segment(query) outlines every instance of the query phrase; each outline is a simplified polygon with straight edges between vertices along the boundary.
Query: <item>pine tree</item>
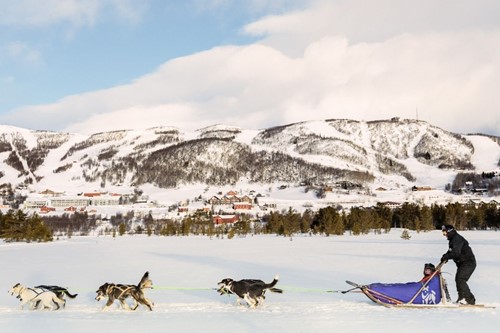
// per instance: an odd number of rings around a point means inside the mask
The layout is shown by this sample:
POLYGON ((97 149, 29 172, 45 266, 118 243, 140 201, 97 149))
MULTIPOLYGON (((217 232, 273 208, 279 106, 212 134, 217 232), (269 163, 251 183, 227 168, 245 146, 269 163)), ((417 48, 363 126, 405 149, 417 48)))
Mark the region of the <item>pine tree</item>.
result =
POLYGON ((228 233, 227 238, 230 239, 234 238, 235 234, 235 229, 233 228, 231 228, 228 233))
POLYGON ((420 210, 420 215, 422 230, 427 231, 433 230, 434 228, 433 220, 432 215, 431 209, 427 206, 423 206, 420 210))
POLYGON ((53 239, 52 231, 48 227, 38 215, 35 214, 29 218, 29 226, 32 228, 33 232, 32 236, 32 240, 35 240, 39 242, 45 242, 52 241, 53 239))
POLYGON ((28 217, 23 211, 19 210, 14 213, 11 209, 7 214, 2 216, 2 228, 0 231, 0 236, 8 242, 12 242, 25 241, 29 242, 33 241, 44 242, 53 240, 52 231, 46 226, 41 218, 36 214, 28 217))
POLYGON ((181 225, 182 235, 187 236, 190 234, 192 223, 193 225, 193 221, 191 217, 187 217, 182 220, 181 225))
POLYGON ((118 232, 120 236, 123 236, 125 234, 126 230, 125 222, 124 224, 123 222, 119 224, 119 227, 118 232))
POLYGON ((391 226, 393 219, 393 213, 391 209, 384 205, 378 202, 376 208, 375 206, 375 211, 378 216, 380 219, 377 223, 377 227, 383 229, 385 233, 389 232, 391 228, 391 226))
POLYGON ((302 215, 300 219, 300 232, 303 233, 307 233, 311 230, 311 226, 313 218, 311 211, 308 208, 302 215))
POLYGON ((407 240, 411 239, 411 236, 408 230, 407 229, 403 229, 402 233, 400 237, 405 240, 407 240))
POLYGON ((316 230, 317 228, 319 232, 323 233, 327 236, 328 236, 333 233, 334 217, 337 213, 334 209, 334 208, 330 206, 325 208, 321 208, 318 212, 317 216, 317 220, 315 224, 316 230))
POLYGON ((413 221, 414 229, 418 234, 422 229, 422 224, 420 218, 417 216, 416 216, 413 221))
POLYGON ((362 231, 361 223, 357 220, 353 222, 352 227, 352 231, 353 235, 359 235, 363 232, 362 231))
POLYGON ((343 235, 345 230, 344 226, 344 222, 342 216, 340 216, 337 212, 334 216, 333 220, 333 224, 332 228, 333 234, 338 235, 343 235))
POLYGON ((16 242, 20 241, 24 239, 23 235, 24 233, 23 226, 24 220, 19 220, 20 214, 15 214, 13 210, 9 210, 3 217, 3 228, 1 231, 1 237, 7 242, 16 242))

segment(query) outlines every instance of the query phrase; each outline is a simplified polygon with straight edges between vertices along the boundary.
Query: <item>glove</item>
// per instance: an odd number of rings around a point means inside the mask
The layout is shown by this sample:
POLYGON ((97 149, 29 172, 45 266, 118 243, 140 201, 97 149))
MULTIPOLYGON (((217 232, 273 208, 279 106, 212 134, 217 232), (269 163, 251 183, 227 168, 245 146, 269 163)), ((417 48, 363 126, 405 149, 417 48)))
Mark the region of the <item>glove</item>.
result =
POLYGON ((441 263, 445 263, 449 260, 448 259, 445 254, 441 257, 440 262, 441 263))

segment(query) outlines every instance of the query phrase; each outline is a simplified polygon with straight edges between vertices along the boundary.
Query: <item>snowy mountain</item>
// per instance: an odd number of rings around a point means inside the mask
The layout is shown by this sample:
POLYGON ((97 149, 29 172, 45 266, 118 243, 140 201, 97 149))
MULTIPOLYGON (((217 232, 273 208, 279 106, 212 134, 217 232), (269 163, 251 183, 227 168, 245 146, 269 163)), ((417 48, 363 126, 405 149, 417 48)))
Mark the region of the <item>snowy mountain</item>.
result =
POLYGON ((205 184, 211 186, 233 185, 242 182, 265 184, 269 183, 302 184, 325 184, 369 190, 382 186, 395 187, 428 186, 441 189, 452 182, 458 172, 498 172, 500 160, 500 138, 483 135, 462 135, 449 132, 423 121, 394 119, 368 122, 349 120, 308 121, 254 131, 221 125, 204 128, 193 133, 172 127, 155 127, 143 131, 126 130, 98 133, 87 136, 77 134, 30 130, 0 125, 0 187, 29 187, 35 191, 63 186, 76 192, 86 188, 133 188, 150 185, 166 189, 192 184, 205 184))

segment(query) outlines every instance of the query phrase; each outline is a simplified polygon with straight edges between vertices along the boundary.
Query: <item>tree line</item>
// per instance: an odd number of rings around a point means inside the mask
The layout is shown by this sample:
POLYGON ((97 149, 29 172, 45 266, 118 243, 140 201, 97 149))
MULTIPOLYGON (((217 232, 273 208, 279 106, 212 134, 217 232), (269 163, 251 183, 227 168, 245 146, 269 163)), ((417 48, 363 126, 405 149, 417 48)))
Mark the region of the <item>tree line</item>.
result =
MULTIPOLYGON (((291 208, 283 211, 275 211, 267 214, 257 221, 252 216, 242 215, 239 222, 229 225, 214 225, 211 213, 200 212, 180 220, 166 219, 154 219, 151 214, 139 217, 132 211, 125 214, 117 214, 106 221, 107 227, 98 231, 102 234, 118 235, 129 234, 142 234, 168 236, 204 235, 230 238, 236 235, 259 234, 273 234, 289 237, 299 234, 342 235, 347 232, 354 235, 366 234, 370 232, 381 233, 389 232, 392 227, 418 231, 428 231, 438 229, 444 224, 454 225, 458 230, 498 229, 500 225, 500 209, 494 204, 467 205, 456 203, 441 205, 422 206, 412 203, 405 203, 400 207, 391 209, 382 204, 369 208, 356 207, 347 211, 331 206, 322 208, 315 212, 308 210, 300 213, 291 208)), ((20 210, 11 210, 5 214, 0 213, 0 237, 7 241, 51 241, 54 234, 71 236, 75 233, 86 236, 97 228, 99 217, 84 213, 64 214, 60 216, 41 217, 35 214, 28 216, 20 210)))
POLYGON ((26 242, 30 242, 34 241, 39 242, 53 241, 52 230, 44 222, 41 217, 36 214, 30 215, 29 216, 21 210, 13 211, 15 210, 10 210, 4 214, 0 211, 0 238, 4 239, 7 242, 18 242, 22 241, 26 242))

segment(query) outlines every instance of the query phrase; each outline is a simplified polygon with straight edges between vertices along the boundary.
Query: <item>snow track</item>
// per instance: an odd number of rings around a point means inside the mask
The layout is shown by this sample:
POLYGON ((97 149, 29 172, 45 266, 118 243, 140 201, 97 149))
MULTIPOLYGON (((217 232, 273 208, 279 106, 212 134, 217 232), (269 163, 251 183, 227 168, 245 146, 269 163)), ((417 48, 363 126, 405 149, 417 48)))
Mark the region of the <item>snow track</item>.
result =
MULTIPOLYGON (((49 332, 81 333, 93 332, 147 332, 204 332, 228 333, 265 332, 428 332, 449 331, 449 327, 460 327, 461 331, 497 332, 498 326, 498 298, 500 265, 497 259, 500 248, 500 236, 495 232, 464 232, 478 259, 478 268, 469 282, 478 302, 497 305, 497 309, 437 309, 387 308, 375 304, 359 293, 330 293, 325 291, 350 289, 345 279, 357 281, 361 283, 414 281, 420 277, 424 263, 436 261, 448 247, 440 232, 413 233, 410 242, 400 239, 401 230, 393 230, 390 234, 336 237, 297 236, 292 239, 273 236, 257 236, 230 239, 210 239, 206 237, 75 237, 46 244, 0 243, 0 259, 3 269, 0 275, 0 288, 4 288, 0 296, 0 333, 49 332), (141 306, 135 311, 120 310, 116 304, 103 313, 104 302, 94 301, 95 291, 103 282, 137 283, 147 269, 157 289, 146 290, 146 296, 156 303, 152 312, 141 306), (58 311, 38 311, 20 310, 18 300, 6 292, 17 282, 30 286, 41 284, 59 284, 80 295, 75 299, 68 299, 66 308, 58 311), (213 289, 222 278, 258 278, 267 281, 279 272, 280 280, 277 286, 285 289, 283 294, 267 293, 265 304, 255 309, 236 304, 236 296, 220 295, 213 289)), ((443 272, 454 275, 455 265, 447 263, 443 272)), ((447 275, 451 294, 455 297, 453 278, 447 275)))

